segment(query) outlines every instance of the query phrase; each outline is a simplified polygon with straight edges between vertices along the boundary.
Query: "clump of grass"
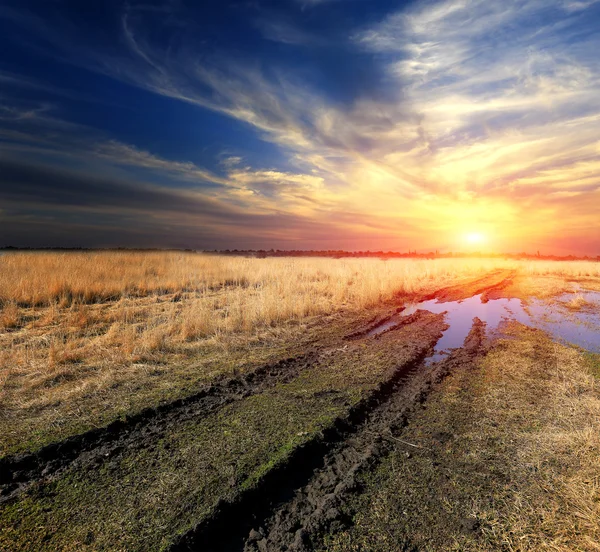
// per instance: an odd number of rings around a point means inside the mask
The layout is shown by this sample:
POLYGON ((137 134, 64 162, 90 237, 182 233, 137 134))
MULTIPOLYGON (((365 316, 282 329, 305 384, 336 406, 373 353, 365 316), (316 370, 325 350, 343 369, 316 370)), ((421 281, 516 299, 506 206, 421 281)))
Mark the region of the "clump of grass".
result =
POLYGON ((582 294, 578 294, 566 303, 566 307, 571 310, 578 311, 589 308, 594 306, 594 303, 588 301, 582 294))
POLYGON ((512 497, 507 496, 500 512, 481 512, 489 517, 492 537, 511 544, 514 550, 597 550, 600 537, 600 491, 595 482, 600 469, 600 396, 595 379, 586 368, 585 356, 574 349, 556 344, 536 332, 507 345, 505 350, 494 355, 489 360, 488 369, 498 383, 506 385, 510 377, 512 383, 503 389, 496 384, 488 395, 489 408, 498 412, 495 419, 507 421, 513 432, 517 452, 513 474, 516 479, 520 471, 524 476, 512 497), (519 417, 514 413, 517 408, 521 411, 519 417), (508 415, 508 405, 514 414, 508 415), (536 347, 538 354, 532 354, 536 347))
POLYGON ((588 353, 585 355, 590 374, 597 379, 600 379, 600 354, 594 353, 588 353))
POLYGON ((2 305, 0 312, 0 331, 5 330, 12 329, 18 326, 20 321, 20 311, 17 304, 13 301, 8 301, 2 305))

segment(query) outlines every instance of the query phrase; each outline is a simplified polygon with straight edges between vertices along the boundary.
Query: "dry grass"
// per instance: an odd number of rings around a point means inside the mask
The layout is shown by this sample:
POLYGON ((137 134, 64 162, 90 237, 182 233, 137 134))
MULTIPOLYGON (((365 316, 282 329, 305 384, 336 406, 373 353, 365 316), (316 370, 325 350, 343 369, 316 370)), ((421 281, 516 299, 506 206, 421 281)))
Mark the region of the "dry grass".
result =
POLYGON ((579 289, 600 290, 600 262, 592 261, 541 261, 527 261, 515 262, 514 266, 517 271, 517 277, 511 286, 505 289, 507 296, 519 298, 526 301, 530 297, 535 297, 547 299, 552 299, 556 296, 564 293, 577 291, 579 289))
POLYGON ((517 451, 512 469, 515 477, 521 474, 519 484, 510 497, 506 497, 498 511, 483 510, 480 514, 487 522, 492 539, 510 550, 546 551, 600 550, 600 389, 582 354, 574 349, 550 342, 541 335, 506 343, 506 348, 491 355, 486 362, 486 371, 488 390, 485 394, 486 417, 504 426, 506 431, 512 431, 512 448, 517 451))
POLYGON ((531 275, 556 275, 571 278, 581 279, 582 278, 600 278, 600 262, 594 261, 541 261, 526 261, 519 263, 524 273, 531 275))
MULTIPOLYGON (((5 408, 0 422, 14 424, 14 417, 20 417, 19 427, 38 430, 90 415, 92 405, 107 413, 130 409, 132 399, 153 387, 163 399, 166 390, 208 377, 218 369, 215 365, 253 358, 253 349, 266 349, 276 344, 297 343, 305 324, 330 313, 358 313, 397 294, 406 295, 435 289, 465 277, 474 277, 495 267, 498 263, 484 260, 462 261, 382 261, 374 259, 352 259, 346 260, 281 258, 259 259, 172 252, 90 252, 82 253, 13 253, 0 256, 0 398, 5 408)), ((21 429, 10 438, 19 442, 21 429)))
POLYGON ((566 307, 571 310, 578 311, 595 307, 595 303, 587 300, 583 295, 577 293, 571 300, 566 303, 566 307))
MULTIPOLYGON (((232 348, 250 359, 252 347, 264 349, 279 344, 298 342, 298 334, 308 324, 315 325, 318 318, 335 312, 351 316, 391 298, 428 293, 466 278, 473 278, 496 268, 516 268, 521 265, 512 261, 478 259, 402 260, 298 258, 276 258, 260 259, 177 252, 90 252, 46 253, 8 253, 0 256, 0 397, 7 417, 24 409, 39 424, 57 424, 68 415, 71 419, 101 399, 105 413, 117 408, 112 395, 122 394, 120 408, 129 409, 129 397, 136 397, 151 382, 160 392, 215 373, 215 356, 233 362, 232 348), (75 414, 69 410, 72 401, 80 401, 75 414), (175 369, 182 376, 176 385, 175 369), (44 417, 55 411, 52 420, 44 417)), ((598 264, 586 263, 543 263, 521 266, 522 273, 567 274, 598 274, 598 264)), ((533 277, 529 280, 563 282, 565 277, 533 277)))
POLYGON ((307 259, 249 259, 175 253, 37 253, 0 256, 1 346, 0 362, 3 369, 29 369, 43 378, 57 367, 102 358, 114 363, 135 362, 182 347, 193 341, 212 339, 225 340, 232 334, 248 334, 292 320, 301 321, 309 317, 342 309, 358 310, 370 307, 397 294, 412 294, 444 285, 461 277, 478 274, 491 268, 487 262, 433 262, 307 259))
MULTIPOLYGON (((499 266, 506 266, 507 262, 502 260, 468 259, 424 261, 412 260, 391 260, 387 262, 369 259, 279 258, 260 259, 173 252, 124 252, 42 253, 8 253, 0 257, 0 303, 14 302, 21 306, 57 306, 64 309, 74 303, 87 304, 180 292, 210 292, 224 288, 264 290, 263 299, 272 292, 306 298, 304 302, 311 303, 313 299, 324 297, 338 307, 340 303, 349 302, 358 307, 366 307, 396 292, 412 293, 427 288, 430 281, 442 282, 461 276, 474 275, 499 266)), ((274 309, 286 317, 285 308, 278 304, 274 309)))

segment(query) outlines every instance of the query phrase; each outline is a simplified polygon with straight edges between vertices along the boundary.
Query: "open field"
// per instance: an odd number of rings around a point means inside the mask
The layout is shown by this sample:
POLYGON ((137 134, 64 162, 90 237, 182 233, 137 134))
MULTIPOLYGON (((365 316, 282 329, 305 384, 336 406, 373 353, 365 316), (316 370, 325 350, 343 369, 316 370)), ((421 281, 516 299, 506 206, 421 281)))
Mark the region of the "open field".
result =
POLYGON ((97 426, 142 408, 190 394, 217 376, 251 368, 307 348, 307 344, 322 337, 323 316, 335 319, 336 325, 351 325, 366 312, 392 298, 429 293, 445 285, 486 272, 495 266, 487 261, 430 262, 311 259, 242 259, 180 253, 22 253, 0 256, 0 300, 2 304, 0 343, 0 397, 6 409, 0 423, 4 438, 0 454, 26 449, 97 426))
POLYGON ((0 256, 0 487, 0 550, 411 550, 600 550, 597 520, 599 504, 597 423, 600 405, 597 385, 599 355, 552 340, 590 337, 600 310, 600 263, 445 259, 431 260, 240 258, 188 253, 99 252, 95 253, 11 253, 0 256), (499 323, 489 314, 501 303, 517 321, 499 323), (579 328, 588 333, 562 333, 562 323, 579 328), (442 306, 427 312, 434 299, 442 306), (534 332, 518 321, 541 328, 534 332))

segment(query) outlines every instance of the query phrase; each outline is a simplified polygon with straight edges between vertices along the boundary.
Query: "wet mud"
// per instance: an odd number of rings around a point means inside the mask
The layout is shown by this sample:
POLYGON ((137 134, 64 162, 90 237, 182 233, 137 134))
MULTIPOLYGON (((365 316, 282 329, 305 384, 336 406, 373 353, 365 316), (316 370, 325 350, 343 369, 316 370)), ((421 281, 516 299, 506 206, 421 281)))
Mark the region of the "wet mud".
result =
POLYGON ((381 333, 395 327, 404 317, 402 314, 404 310, 404 307, 397 307, 392 313, 375 317, 367 322, 355 331, 349 334, 344 337, 345 340, 355 340, 381 333))
POLYGON ((419 299, 423 301, 436 299, 439 303, 463 300, 477 295, 481 295, 482 302, 486 302, 511 284, 516 274, 514 270, 501 270, 493 271, 480 278, 468 281, 442 289, 419 299))
MULTIPOLYGON (((257 487, 241 494, 231 502, 222 501, 211 516, 183 537, 170 548, 170 552, 195 551, 224 551, 243 550, 245 540, 258 519, 266 519, 272 513, 274 505, 285 503, 292 499, 296 490, 310 481, 315 471, 324 468, 332 450, 355 435, 375 411, 400 389, 410 385, 414 375, 423 365, 424 359, 432 353, 435 344, 446 328, 442 316, 420 311, 406 318, 406 324, 414 324, 414 353, 411 359, 395 367, 381 383, 342 417, 337 418, 333 424, 302 446, 296 448, 285 463, 276 467, 266 474, 257 487)), ((393 340, 394 336, 390 330, 385 338, 393 340)), ((406 345, 405 340, 400 340, 397 345, 406 345)), ((369 346, 376 346, 376 340, 372 340, 369 346)), ((424 395, 419 392, 420 401, 424 400, 424 395)))
MULTIPOLYGON (((260 552, 277 550, 308 551, 317 549, 321 543, 319 538, 328 533, 341 530, 351 524, 342 507, 352 493, 361 492, 358 480, 360 474, 373 468, 388 452, 399 446, 405 448, 408 454, 418 446, 401 440, 397 436, 410 420, 411 414, 423 404, 434 386, 454 370, 468 370, 475 359, 486 353, 485 324, 476 318, 471 330, 464 342, 463 348, 457 349, 444 361, 428 366, 421 364, 405 378, 397 381, 394 389, 365 419, 347 439, 339 443, 325 458, 323 467, 316 471, 305 486, 297 490, 291 500, 275 509, 270 517, 257 523, 247 536, 243 547, 244 552, 260 552)), ((222 551, 226 548, 214 548, 222 551)))
POLYGON ((0 503, 10 500, 34 482, 42 480, 47 481, 56 476, 70 466, 88 468, 110 459, 124 449, 143 446, 158 439, 167 427, 194 418, 202 417, 227 404, 261 392, 269 387, 292 380, 302 371, 312 366, 318 357, 318 353, 313 351, 300 356, 281 360, 261 367, 242 376, 219 379, 196 394, 153 408, 145 409, 139 413, 114 422, 105 427, 93 430, 44 447, 37 452, 10 456, 0 459, 0 503))

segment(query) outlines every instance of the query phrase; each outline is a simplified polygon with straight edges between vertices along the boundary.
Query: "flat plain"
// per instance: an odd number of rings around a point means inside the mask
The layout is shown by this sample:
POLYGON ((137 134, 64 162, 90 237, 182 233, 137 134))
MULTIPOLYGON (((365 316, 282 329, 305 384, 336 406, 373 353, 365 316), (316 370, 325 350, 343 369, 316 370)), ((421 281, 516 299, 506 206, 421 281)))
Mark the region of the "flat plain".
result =
POLYGON ((466 259, 403 260, 222 257, 194 252, 8 252, 0 257, 0 550, 600 550, 599 416, 600 336, 600 263, 466 259))

